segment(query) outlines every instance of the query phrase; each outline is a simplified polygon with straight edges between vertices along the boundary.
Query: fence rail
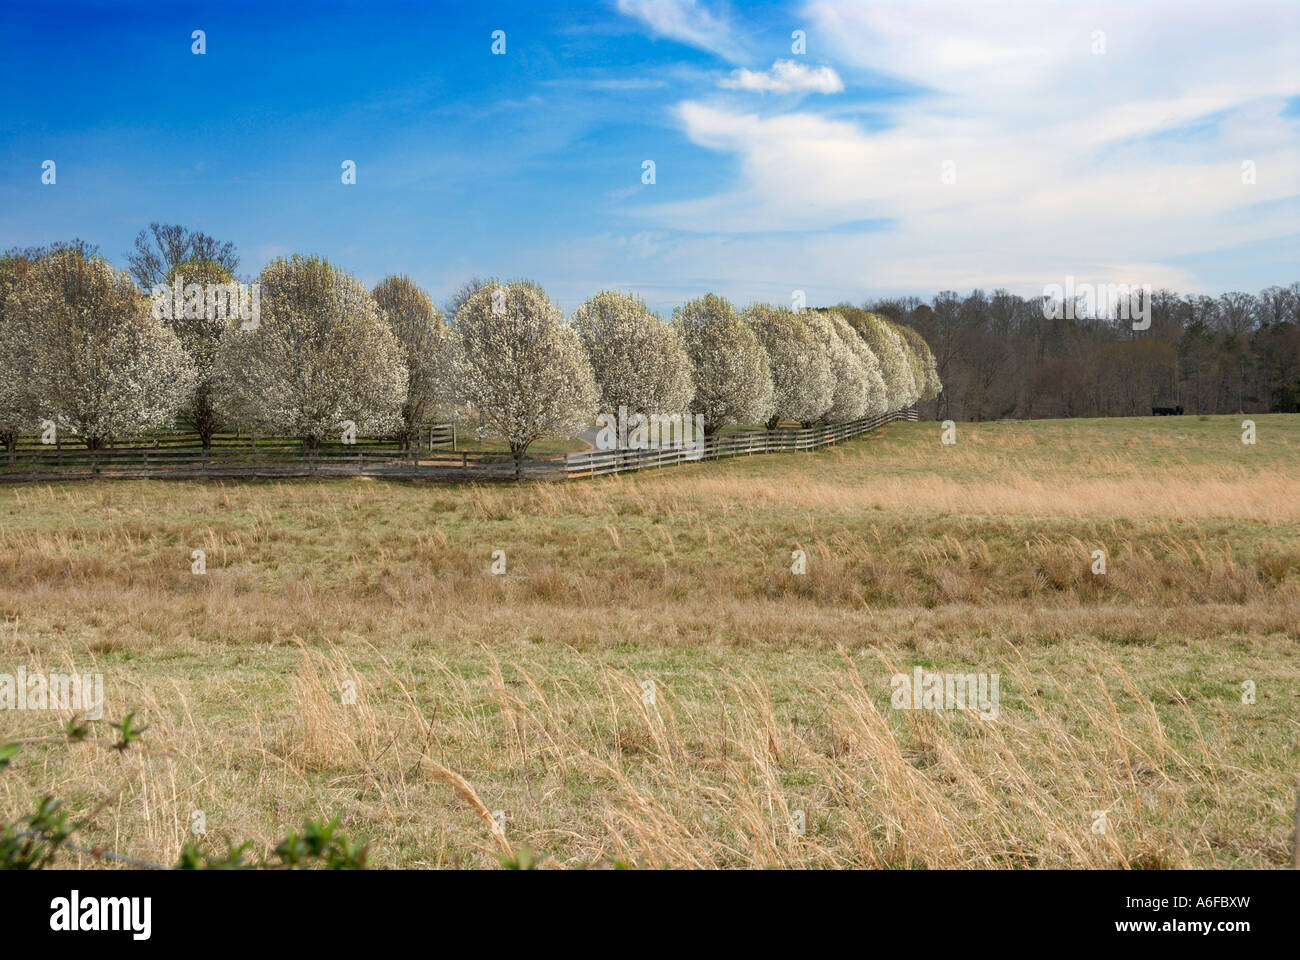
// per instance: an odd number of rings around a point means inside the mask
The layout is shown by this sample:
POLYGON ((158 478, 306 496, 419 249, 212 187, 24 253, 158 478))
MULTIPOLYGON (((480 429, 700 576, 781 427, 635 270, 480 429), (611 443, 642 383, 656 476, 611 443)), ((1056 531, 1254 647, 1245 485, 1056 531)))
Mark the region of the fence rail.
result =
POLYGON ((568 454, 565 459, 568 478, 586 477, 652 468, 702 460, 776 452, 807 451, 867 433, 895 420, 917 421, 918 416, 915 407, 875 417, 811 428, 746 431, 706 438, 696 444, 643 450, 627 449, 605 451, 595 450, 568 454))
MULTIPOLYGON (((146 446, 152 451, 189 451, 197 453, 203 449, 200 436, 185 423, 175 423, 166 430, 133 438, 123 446, 115 446, 111 442, 99 452, 106 454, 122 449, 133 455, 146 446)), ((215 435, 210 451, 265 452, 292 455, 302 450, 302 440, 298 436, 266 434, 250 435, 242 432, 215 435)), ((422 449, 449 446, 455 451, 458 441, 458 425, 454 422, 433 423, 423 430, 411 442, 422 449)), ((18 438, 19 450, 34 449, 43 452, 62 449, 72 452, 85 451, 76 437, 61 436, 53 445, 41 442, 37 435, 29 434, 18 438)), ((373 449, 399 450, 402 438, 396 436, 367 438, 373 449)), ((323 445, 319 451, 321 456, 340 451, 340 443, 333 441, 323 445)), ((6 452, 0 448, 0 457, 6 452)))
POLYGON ((432 424, 429 429, 428 440, 428 446, 431 448, 448 444, 455 450, 457 443, 456 423, 452 422, 432 424))
POLYGON ((541 479, 562 480, 632 471, 702 460, 763 453, 810 450, 866 433, 894 420, 917 420, 915 408, 878 417, 806 429, 757 430, 705 438, 698 445, 641 450, 587 451, 562 455, 529 457, 517 464, 509 454, 459 452, 448 450, 333 449, 300 455, 282 450, 227 449, 123 448, 93 451, 69 448, 22 449, 0 453, 0 483, 110 478, 196 479, 364 476, 458 480, 541 479))

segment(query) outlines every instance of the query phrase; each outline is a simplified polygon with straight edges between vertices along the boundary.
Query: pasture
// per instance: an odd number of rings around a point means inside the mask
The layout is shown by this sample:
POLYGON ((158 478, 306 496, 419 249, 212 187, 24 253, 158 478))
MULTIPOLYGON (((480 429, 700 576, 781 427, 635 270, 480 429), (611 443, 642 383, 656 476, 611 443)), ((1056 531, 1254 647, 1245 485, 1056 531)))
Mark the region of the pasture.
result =
MULTIPOLYGON (((47 792, 87 819, 81 842, 172 863, 202 811, 207 849, 246 839, 269 845, 306 818, 339 816, 348 834, 368 840, 373 866, 460 867, 495 865, 494 853, 536 850, 544 866, 1271 867, 1289 863, 1300 753, 1300 415, 1256 415, 1257 443, 1241 443, 1241 416, 958 424, 956 445, 941 445, 938 423, 897 423, 826 450, 742 458, 562 484, 437 485, 373 479, 209 482, 101 481, 0 488, 0 671, 103 673, 108 720, 134 710, 147 726, 142 749, 121 754, 94 744, 30 743, 0 777, 0 820, 25 812, 47 792), (923 670, 1001 676, 1000 716, 891 708, 891 675, 923 670), (206 573, 191 573, 192 551, 205 551, 206 573), (807 573, 791 573, 793 551, 805 553, 807 573), (492 573, 493 552, 504 551, 505 574, 492 573)), ((64 714, 0 710, 0 739, 58 737, 64 714)))

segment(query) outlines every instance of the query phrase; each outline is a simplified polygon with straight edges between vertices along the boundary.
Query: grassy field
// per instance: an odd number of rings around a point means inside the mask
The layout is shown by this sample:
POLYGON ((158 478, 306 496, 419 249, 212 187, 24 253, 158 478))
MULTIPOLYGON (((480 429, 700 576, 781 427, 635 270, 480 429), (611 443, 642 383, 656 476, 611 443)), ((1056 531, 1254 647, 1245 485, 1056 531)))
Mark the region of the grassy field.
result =
MULTIPOLYGON (((1300 742, 1300 415, 1256 416, 1258 443, 1243 445, 1240 416, 959 424, 956 445, 942 446, 937 423, 901 424, 818 453, 762 456, 568 484, 450 486, 364 480, 216 483, 126 481, 0 488, 0 670, 102 672, 110 720, 134 709, 148 725, 143 750, 118 753, 98 744, 29 743, 0 778, 0 821, 25 811, 50 791, 87 819, 81 842, 171 863, 203 811, 210 851, 246 838, 265 848, 306 818, 340 816, 347 832, 369 840, 373 866, 494 867, 494 853, 532 848, 551 866, 1266 867, 1289 863, 1300 742), (1000 674, 1001 708, 996 721, 961 711, 891 709, 890 675, 914 669, 1000 674), (206 551, 207 574, 191 574, 192 550, 206 551), (794 550, 807 553, 807 574, 790 573, 794 550), (489 571, 496 550, 507 555, 503 577, 489 571), (1105 551, 1106 574, 1093 574, 1094 550, 1105 551), (504 811, 505 836, 491 832, 494 811, 504 811)), ((64 716, 0 710, 0 739, 56 737, 64 716)))

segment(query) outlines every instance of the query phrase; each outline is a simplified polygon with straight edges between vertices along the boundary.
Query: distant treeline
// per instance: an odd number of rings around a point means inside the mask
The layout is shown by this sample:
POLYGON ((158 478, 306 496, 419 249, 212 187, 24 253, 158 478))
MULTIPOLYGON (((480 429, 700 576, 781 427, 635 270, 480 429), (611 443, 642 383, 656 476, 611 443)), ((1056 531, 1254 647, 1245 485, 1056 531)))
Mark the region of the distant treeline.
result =
POLYGON ((880 299, 858 308, 837 307, 852 323, 856 312, 872 311, 919 332, 932 348, 943 389, 936 401, 922 404, 922 415, 955 420, 983 420, 1004 417, 1070 417, 1150 415, 1154 406, 1182 406, 1188 414, 1300 412, 1300 284, 1272 286, 1257 294, 1230 292, 1217 297, 1158 290, 1152 294, 1149 329, 1134 331, 1131 322, 1100 318, 1046 319, 1043 298, 1025 299, 998 289, 991 294, 978 289, 965 296, 946 290, 927 303, 918 298, 880 299))

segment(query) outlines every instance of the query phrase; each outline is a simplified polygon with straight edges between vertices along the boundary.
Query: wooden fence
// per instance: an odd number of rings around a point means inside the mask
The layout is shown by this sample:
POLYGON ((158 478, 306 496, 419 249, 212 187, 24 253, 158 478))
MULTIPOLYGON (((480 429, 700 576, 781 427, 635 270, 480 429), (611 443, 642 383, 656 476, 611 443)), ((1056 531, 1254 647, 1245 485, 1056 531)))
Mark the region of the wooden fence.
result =
POLYGON ((915 407, 876 417, 805 429, 754 430, 703 438, 697 444, 642 450, 626 449, 605 451, 594 450, 568 454, 565 459, 567 478, 588 477, 712 459, 778 452, 807 451, 867 433, 895 420, 917 421, 918 415, 915 407))
POLYGON ((457 447, 457 437, 456 424, 451 422, 430 425, 427 445, 431 449, 437 446, 450 445, 453 450, 457 447))
POLYGON ((711 437, 691 446, 645 450, 587 451, 562 455, 528 457, 517 465, 509 454, 457 452, 445 450, 327 449, 310 455, 281 450, 174 448, 121 448, 93 451, 71 448, 30 448, 0 453, 0 482, 30 482, 109 478, 198 479, 366 476, 455 480, 547 479, 563 480, 758 453, 809 450, 862 434, 895 420, 917 420, 913 409, 879 417, 808 429, 757 430, 711 437))
MULTIPOLYGON (((59 450, 23 450, 0 454, 0 482, 118 478, 196 479, 232 477, 257 478, 356 476, 423 477, 461 479, 514 479, 517 467, 510 455, 445 451, 358 449, 354 452, 323 451, 313 454, 268 450, 118 448, 113 450, 89 451, 66 448, 59 450)), ((563 465, 562 458, 529 458, 520 465, 523 477, 552 477, 563 465)))

